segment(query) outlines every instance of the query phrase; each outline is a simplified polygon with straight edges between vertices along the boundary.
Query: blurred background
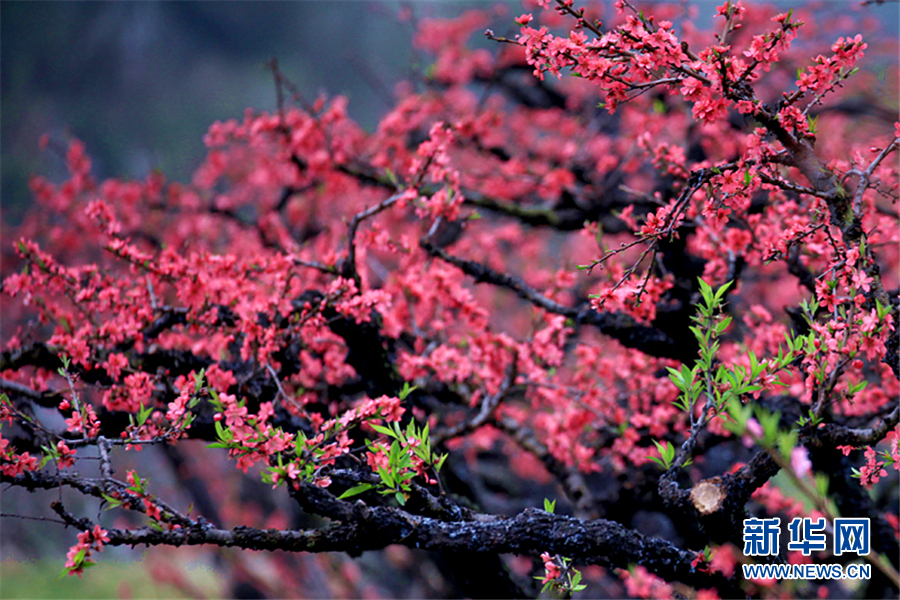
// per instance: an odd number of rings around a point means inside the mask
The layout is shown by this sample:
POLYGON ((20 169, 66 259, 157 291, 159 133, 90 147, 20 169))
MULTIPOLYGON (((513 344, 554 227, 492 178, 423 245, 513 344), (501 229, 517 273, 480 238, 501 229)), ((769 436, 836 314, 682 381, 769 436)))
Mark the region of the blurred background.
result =
MULTIPOLYGON (((276 92, 268 62, 276 57, 283 73, 297 85, 306 98, 313 99, 320 93, 348 96, 350 116, 370 131, 392 104, 395 84, 428 67, 410 44, 417 18, 456 16, 473 7, 502 6, 496 32, 506 33, 522 2, 403 2, 399 1, 287 2, 43 2, 4 0, 0 5, 0 163, 2 179, 0 194, 4 222, 16 223, 29 203, 28 177, 36 172, 57 180, 67 174, 62 160, 39 149, 38 138, 45 133, 63 141, 71 135, 84 141, 98 179, 110 177, 142 178, 158 167, 170 180, 186 181, 204 156, 203 135, 212 121, 243 117, 244 109, 274 110, 276 92)), ((885 35, 898 37, 898 3, 875 1, 865 6, 849 1, 822 3, 822 10, 862 10, 882 23, 885 35)), ((702 28, 710 23, 716 2, 709 0, 709 10, 700 10, 697 25, 702 28)), ((773 3, 785 10, 797 2, 783 0, 773 3)), ((487 39, 477 38, 471 43, 489 47, 487 39)))
MULTIPOLYGON (((272 57, 307 100, 323 93, 348 96, 350 116, 371 132, 392 104, 395 84, 427 69, 429 57, 419 56, 410 44, 416 18, 454 16, 486 2, 40 2, 3 0, 0 4, 0 204, 4 223, 16 224, 30 204, 28 178, 37 172, 59 182, 66 174, 64 161, 53 153, 40 151, 37 141, 43 133, 63 142, 74 136, 85 142, 97 178, 141 178, 159 168, 169 180, 186 181, 205 154, 202 137, 215 120, 241 119, 246 108, 272 111, 276 106, 275 86, 268 64, 272 57)), ((152 550, 107 549, 100 568, 86 572, 83 580, 57 578, 75 534, 53 524, 0 518, 0 598, 193 597, 235 595, 243 588, 223 588, 214 571, 225 563, 232 572, 268 568, 251 553, 181 550, 176 556, 152 550), (135 569, 132 561, 142 559, 144 568, 135 569)), ((310 589, 335 590, 315 579, 354 578, 354 572, 334 572, 324 556, 297 557, 310 589)), ((34 512, 12 508, 49 505, 53 491, 34 496, 3 491, 1 512, 34 512)), ((885 36, 898 37, 898 3, 886 2, 866 6, 867 14, 883 22, 885 36)), ((237 505, 264 492, 237 475, 228 492, 237 505)), ((404 549, 390 549, 388 560, 397 571, 418 568, 414 556, 404 549)), ((498 14, 496 33, 507 34, 520 2, 493 3, 508 7, 498 14)), ((172 497, 175 480, 167 480, 168 467, 153 482, 162 497, 172 497)), ((151 449, 133 466, 151 473, 154 461, 165 460, 151 449)), ((380 569, 368 555, 350 564, 364 573, 380 569)), ((710 21, 714 3, 708 1, 709 10, 701 10, 701 28, 710 21)), ((419 589, 419 595, 440 595, 440 583, 432 589, 419 589)), ((484 38, 473 38, 472 44, 490 46, 484 38)), ((831 4, 845 10, 850 1, 831 4)), ((92 505, 83 514, 97 516, 92 505)))
POLYGON ((46 132, 59 139, 74 136, 85 142, 97 177, 142 177, 157 167, 171 180, 186 181, 204 156, 203 135, 212 121, 243 117, 244 109, 272 110, 276 107, 275 88, 268 62, 276 57, 283 73, 311 100, 320 92, 349 97, 349 114, 370 131, 392 104, 394 85, 420 66, 409 43, 415 26, 409 17, 453 16, 485 2, 394 2, 37 2, 4 0, 0 5, 0 89, 3 93, 0 120, 0 154, 4 219, 14 222, 28 204, 28 176, 38 172, 52 177, 65 175, 63 162, 38 150, 38 138, 46 132))

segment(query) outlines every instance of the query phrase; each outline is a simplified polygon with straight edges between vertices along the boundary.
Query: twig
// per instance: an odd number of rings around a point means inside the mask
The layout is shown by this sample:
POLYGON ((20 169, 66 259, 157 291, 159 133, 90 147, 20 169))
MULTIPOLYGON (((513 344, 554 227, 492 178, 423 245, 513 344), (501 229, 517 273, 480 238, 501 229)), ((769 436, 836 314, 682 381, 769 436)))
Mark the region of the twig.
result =
POLYGON ((861 213, 862 199, 866 189, 868 189, 870 180, 875 170, 882 161, 892 152, 897 149, 900 144, 900 138, 895 138, 872 162, 866 170, 861 175, 859 183, 853 201, 853 212, 856 217, 861 218, 861 213))
POLYGON ((420 246, 431 255, 439 258, 457 267, 467 274, 475 278, 476 283, 485 282, 512 290, 521 298, 549 312, 571 317, 578 318, 580 310, 563 305, 546 297, 517 277, 498 272, 486 265, 454 256, 437 246, 426 237, 420 240, 420 246))
POLYGON ((66 525, 67 523, 66 521, 54 519, 43 517, 20 515, 9 513, 0 513, 0 518, 11 518, 44 522, 66 525))
POLYGON ((315 269, 327 274, 337 274, 337 269, 336 267, 315 261, 307 261, 295 257, 291 259, 295 265, 315 269))
POLYGON ((109 441, 103 436, 99 436, 97 439, 97 445, 100 457, 100 469, 104 479, 111 479, 114 471, 111 466, 111 462, 109 454, 109 441))
POLYGON ((279 393, 289 403, 290 399, 284 390, 279 379, 278 375, 275 371, 271 364, 266 363, 266 367, 269 372, 276 387, 279 393))
POLYGON ((514 355, 512 361, 507 369, 507 373, 497 392, 493 394, 488 394, 483 397, 479 411, 475 416, 456 426, 441 432, 435 432, 433 439, 434 445, 440 445, 451 439, 475 430, 484 425, 507 393, 515 381, 517 373, 514 355))
POLYGON ((397 202, 403 195, 406 191, 402 191, 392 195, 378 204, 355 215, 350 222, 348 233, 348 248, 347 255, 342 262, 339 270, 342 276, 346 278, 354 278, 356 274, 355 255, 356 257, 355 238, 359 225, 365 220, 387 209, 397 202))
POLYGON ((827 198, 827 195, 815 189, 788 182, 777 178, 772 177, 759 170, 758 174, 761 180, 765 183, 776 186, 786 191, 790 191, 799 194, 804 194, 822 198, 827 198))
POLYGON ((593 325, 599 328, 601 332, 616 338, 627 347, 639 349, 643 352, 654 356, 674 358, 684 360, 683 348, 677 346, 668 334, 651 326, 640 324, 631 316, 619 313, 600 312, 591 308, 568 307, 546 297, 517 277, 498 272, 486 265, 454 256, 439 248, 426 238, 422 238, 419 245, 430 254, 458 267, 465 273, 473 277, 476 283, 488 283, 512 290, 519 297, 544 310, 571 318, 577 323, 593 325))

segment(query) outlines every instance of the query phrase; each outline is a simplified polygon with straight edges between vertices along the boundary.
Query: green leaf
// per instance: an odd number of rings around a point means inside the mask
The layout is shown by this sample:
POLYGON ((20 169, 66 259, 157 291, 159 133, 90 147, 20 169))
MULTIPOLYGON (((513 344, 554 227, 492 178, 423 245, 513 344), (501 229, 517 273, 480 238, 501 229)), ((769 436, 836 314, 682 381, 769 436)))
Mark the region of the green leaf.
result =
POLYGON ((854 385, 848 385, 848 391, 852 396, 859 392, 866 388, 868 382, 866 380, 862 380, 854 385))
POLYGON ((777 445, 779 450, 786 459, 790 458, 791 451, 798 445, 798 437, 797 432, 793 431, 789 432, 782 432, 780 436, 777 440, 777 445))
POLYGON ((703 390, 703 381, 699 379, 695 381, 691 389, 692 400, 695 401, 698 399, 703 390))
POLYGON ((338 497, 338 499, 345 499, 362 493, 374 487, 372 484, 364 483, 346 490, 343 494, 338 497))
MULTIPOLYGON (((396 459, 400 459, 402 455, 406 455, 402 451, 402 449, 398 441, 394 440, 391 444, 389 454, 389 458, 392 462, 396 459)), ((397 437, 402 437, 401 435, 397 437)))
POLYGON ((675 369, 671 367, 666 367, 670 374, 669 376, 671 381, 673 382, 677 389, 682 391, 686 391, 687 386, 684 379, 682 373, 675 369))
POLYGON ((101 492, 101 495, 103 498, 109 505, 105 510, 110 510, 119 506, 122 504, 122 501, 101 492))
POLYGON ((390 437, 397 437, 392 429, 382 426, 374 424, 369 425, 377 432, 386 435, 390 437))
POLYGON ((140 408, 138 416, 138 425, 141 426, 145 423, 147 419, 153 411, 153 407, 152 406, 145 408, 142 401, 140 404, 140 408))
POLYGON ((221 420, 214 420, 214 426, 216 430, 219 439, 224 442, 229 442, 233 440, 233 435, 231 431, 224 428, 221 423, 221 420))
MULTIPOLYGON (((657 449, 662 457, 663 465, 666 469, 670 468, 675 452, 674 448, 670 442, 666 441, 662 444, 656 440, 652 440, 657 449)), ((652 459, 655 457, 649 457, 652 459)))
POLYGON ((693 332, 696 338, 701 344, 705 346, 707 341, 707 338, 704 333, 700 328, 693 326, 689 326, 689 330, 693 332))
POLYGON ((445 453, 440 456, 440 457, 435 467, 436 471, 440 471, 440 470, 448 456, 448 455, 449 454, 445 453))
POLYGON ((666 464, 664 460, 658 457, 651 456, 647 456, 648 459, 655 462, 656 463, 662 468, 665 470, 668 470, 668 466, 666 464))
POLYGON ((889 306, 885 306, 881 304, 881 302, 876 299, 876 309, 877 315, 879 320, 883 320, 886 315, 891 310, 889 306))
POLYGON ((381 477, 382 481, 387 487, 392 488, 396 487, 395 481, 393 476, 390 471, 383 468, 379 468, 378 473, 381 477))
POLYGON ((730 420, 726 421, 725 426, 728 430, 741 436, 746 429, 746 425, 750 418, 752 413, 752 407, 743 405, 736 397, 732 397, 726 407, 730 420))
POLYGON ((404 382, 404 385, 398 396, 401 401, 406 399, 409 394, 417 388, 417 386, 410 386, 408 382, 404 382))
POLYGON ((808 115, 808 119, 809 129, 811 133, 817 133, 817 125, 818 117, 813 117, 812 115, 808 115))
POLYGON ((705 304, 708 308, 712 303, 712 292, 711 288, 702 278, 698 278, 698 282, 700 289, 701 294, 705 300, 705 304))
POLYGON ((724 317, 720 322, 716 324, 715 329, 717 334, 721 334, 730 324, 733 318, 730 317, 724 317))
POLYGON ((715 300, 719 300, 723 297, 725 293, 732 285, 734 281, 729 281, 722 285, 717 291, 715 295, 715 300))
POLYGON ((396 492, 394 496, 400 506, 405 506, 406 501, 406 497, 403 493, 399 492, 396 492))
POLYGON ((545 512, 552 513, 554 513, 556 501, 555 500, 551 501, 551 500, 545 498, 543 502, 545 512))
POLYGON ((205 375, 205 368, 198 373, 194 375, 195 385, 195 394, 200 392, 199 391, 203 386, 204 379, 205 375))
POLYGON ((680 398, 672 402, 675 406, 684 412, 690 412, 690 406, 684 398, 680 398))

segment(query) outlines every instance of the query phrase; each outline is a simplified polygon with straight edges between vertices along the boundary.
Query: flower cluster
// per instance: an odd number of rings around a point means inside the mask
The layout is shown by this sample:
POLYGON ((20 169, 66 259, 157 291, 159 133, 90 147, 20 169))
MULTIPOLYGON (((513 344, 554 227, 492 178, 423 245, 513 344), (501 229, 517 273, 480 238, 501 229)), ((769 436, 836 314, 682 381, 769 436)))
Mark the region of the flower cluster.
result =
POLYGON ((93 529, 84 531, 77 535, 78 543, 70 548, 65 565, 64 573, 71 575, 76 575, 80 578, 85 569, 97 564, 91 558, 93 551, 102 552, 104 544, 110 541, 106 530, 102 529, 98 524, 93 529))

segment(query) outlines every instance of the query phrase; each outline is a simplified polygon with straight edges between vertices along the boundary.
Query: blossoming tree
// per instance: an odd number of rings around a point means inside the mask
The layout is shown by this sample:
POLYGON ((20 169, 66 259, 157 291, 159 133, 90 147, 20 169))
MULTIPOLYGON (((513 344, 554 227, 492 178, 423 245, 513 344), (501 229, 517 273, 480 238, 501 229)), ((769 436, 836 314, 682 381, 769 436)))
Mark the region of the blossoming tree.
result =
MULTIPOLYGON (((189 183, 169 182, 156 171, 143 180, 96 182, 80 141, 41 140, 65 156, 71 176, 60 184, 33 178, 34 208, 19 227, 4 230, 3 350, 0 356, 0 466, 5 487, 60 491, 50 505, 61 524, 77 529, 65 569, 79 576, 105 546, 213 546, 270 551, 279 582, 245 573, 259 590, 280 596, 308 593, 294 563, 307 554, 383 550, 398 573, 406 547, 443 573, 443 593, 492 598, 535 595, 533 578, 560 591, 616 596, 845 596, 842 582, 745 581, 736 564, 762 560, 744 555, 745 518, 826 517, 870 518, 872 576, 857 594, 897 594, 898 344, 898 149, 896 41, 874 48, 867 10, 788 11, 728 1, 714 10, 711 30, 696 28, 698 8, 679 4, 587 6, 542 0, 516 19, 510 34, 486 33, 492 44, 469 45, 500 13, 481 11, 419 23, 415 45, 434 57, 428 72, 397 89, 397 104, 369 134, 347 117, 345 98, 306 100, 273 62, 278 108, 209 127, 206 158, 189 183), (219 470, 227 458, 245 479, 267 483, 269 510, 243 511, 219 470), (78 496, 92 498, 109 512, 73 509, 78 496), (163 471, 178 478, 167 497, 155 486, 163 471), (134 462, 139 450, 158 460, 134 462)), ((347 595, 370 594, 348 558, 325 554, 343 570, 347 595)), ((782 547, 766 558, 770 562, 808 562, 813 559, 782 547)))

